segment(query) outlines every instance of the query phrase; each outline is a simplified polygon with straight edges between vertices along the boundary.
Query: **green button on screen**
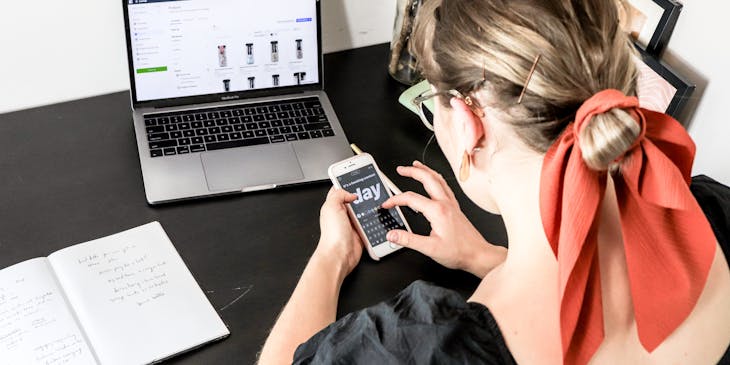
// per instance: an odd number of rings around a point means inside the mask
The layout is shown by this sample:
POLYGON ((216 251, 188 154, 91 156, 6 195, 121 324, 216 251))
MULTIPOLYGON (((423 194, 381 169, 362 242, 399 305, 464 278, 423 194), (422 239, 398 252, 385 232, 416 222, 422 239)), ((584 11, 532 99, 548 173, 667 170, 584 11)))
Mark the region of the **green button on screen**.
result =
POLYGON ((147 68, 137 69, 136 73, 137 72, 139 74, 157 72, 163 72, 168 70, 167 66, 160 66, 162 67, 157 67, 147 68))

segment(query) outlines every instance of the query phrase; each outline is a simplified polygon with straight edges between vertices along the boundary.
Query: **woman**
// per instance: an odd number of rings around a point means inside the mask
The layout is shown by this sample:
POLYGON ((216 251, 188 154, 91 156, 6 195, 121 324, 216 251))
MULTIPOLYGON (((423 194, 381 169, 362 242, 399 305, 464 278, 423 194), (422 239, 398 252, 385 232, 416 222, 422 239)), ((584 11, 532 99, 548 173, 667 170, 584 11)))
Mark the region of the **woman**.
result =
POLYGON ((387 239, 425 254, 447 267, 466 270, 484 279, 466 304, 452 292, 421 283, 414 284, 393 300, 347 316, 334 324, 339 286, 361 257, 361 242, 349 221, 344 204, 356 198, 340 190, 332 190, 321 210, 322 239, 262 351, 260 363, 290 362, 298 345, 294 362, 426 363, 617 364, 711 364, 730 359, 730 270, 717 238, 726 238, 727 227, 717 226, 716 236, 687 185, 695 148, 685 131, 671 117, 639 108, 635 93, 637 76, 631 45, 620 28, 615 0, 570 1, 562 0, 428 0, 420 11, 413 37, 414 51, 433 90, 416 101, 437 98, 433 121, 422 116, 426 125, 432 128, 465 193, 481 208, 503 216, 509 239, 509 251, 487 243, 461 213, 451 191, 441 176, 422 164, 398 168, 398 174, 421 181, 429 197, 409 192, 391 198, 382 207, 408 206, 423 213, 433 227, 428 237, 392 230, 387 239))

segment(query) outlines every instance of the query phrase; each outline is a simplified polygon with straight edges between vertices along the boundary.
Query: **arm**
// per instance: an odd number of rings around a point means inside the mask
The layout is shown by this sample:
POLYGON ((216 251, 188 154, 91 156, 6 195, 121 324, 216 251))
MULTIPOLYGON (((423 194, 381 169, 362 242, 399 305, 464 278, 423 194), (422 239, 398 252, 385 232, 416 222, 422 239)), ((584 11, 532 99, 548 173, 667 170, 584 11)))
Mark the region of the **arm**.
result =
POLYGON ((294 352, 298 345, 302 343, 335 320, 338 298, 340 287, 345 275, 344 271, 335 260, 315 254, 309 261, 291 297, 281 313, 264 346, 258 364, 291 364, 294 352))
POLYGON ((362 244, 358 235, 351 225, 346 208, 344 204, 355 200, 355 196, 344 191, 332 189, 328 195, 327 200, 322 207, 320 215, 320 225, 322 233, 318 246, 308 263, 292 295, 279 317, 263 347, 259 360, 260 365, 291 363, 297 347, 323 328, 335 321, 339 293, 341 285, 345 278, 359 262, 362 252, 362 244))
POLYGON ((408 192, 394 196, 384 203, 383 207, 387 209, 397 206, 408 206, 413 209, 422 212, 426 219, 430 222, 432 230, 428 236, 423 236, 400 230, 393 230, 388 233, 387 240, 418 251, 430 257, 439 263, 449 268, 467 271, 480 278, 484 276, 506 259, 507 252, 506 248, 488 243, 481 235, 461 211, 455 196, 443 177, 420 162, 414 162, 413 166, 403 167, 398 167, 398 173, 403 176, 410 177, 422 183, 429 197, 412 192, 408 192))

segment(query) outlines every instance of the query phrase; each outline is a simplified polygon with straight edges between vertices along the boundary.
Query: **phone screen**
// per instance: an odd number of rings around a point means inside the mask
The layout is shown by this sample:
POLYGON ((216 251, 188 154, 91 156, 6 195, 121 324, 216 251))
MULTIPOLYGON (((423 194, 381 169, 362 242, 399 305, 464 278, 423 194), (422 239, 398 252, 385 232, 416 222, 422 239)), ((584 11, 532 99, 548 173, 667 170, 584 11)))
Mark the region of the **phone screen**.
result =
POLYGON ((356 218, 362 227, 368 240, 372 246, 376 246, 387 241, 386 236, 387 232, 394 229, 406 229, 402 218, 395 208, 385 209, 380 207, 389 197, 385 185, 380 178, 373 164, 352 171, 337 177, 339 183, 343 189, 357 195, 357 199, 351 205, 356 218))

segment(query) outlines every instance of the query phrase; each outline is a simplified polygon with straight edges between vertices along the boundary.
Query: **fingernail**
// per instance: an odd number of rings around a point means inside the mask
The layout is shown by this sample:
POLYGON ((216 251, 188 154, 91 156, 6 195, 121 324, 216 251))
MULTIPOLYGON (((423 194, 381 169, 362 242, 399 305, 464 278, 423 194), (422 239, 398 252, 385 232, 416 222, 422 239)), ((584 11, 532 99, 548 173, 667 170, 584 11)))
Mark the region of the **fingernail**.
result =
POLYGON ((397 232, 393 231, 389 231, 391 232, 388 232, 386 237, 388 241, 393 242, 397 242, 398 238, 398 236, 397 232))

